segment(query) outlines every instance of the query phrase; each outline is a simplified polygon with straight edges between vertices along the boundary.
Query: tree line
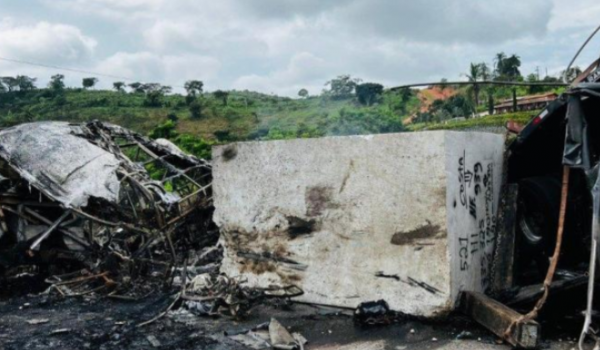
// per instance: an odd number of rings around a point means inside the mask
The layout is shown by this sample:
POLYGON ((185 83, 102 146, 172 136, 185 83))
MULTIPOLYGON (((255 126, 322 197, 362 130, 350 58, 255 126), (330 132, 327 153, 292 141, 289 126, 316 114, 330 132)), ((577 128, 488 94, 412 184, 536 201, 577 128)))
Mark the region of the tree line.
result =
MULTIPOLYGON (((126 83, 122 81, 117 81, 112 83, 114 91, 121 93, 143 94, 145 96, 144 105, 148 107, 160 107, 164 105, 163 97, 172 92, 172 87, 156 83, 146 83, 138 82, 126 83)), ((28 92, 38 90, 36 83, 38 79, 23 75, 18 75, 14 77, 8 76, 0 77, 0 94, 16 94, 21 95, 28 92)), ((204 92, 204 83, 200 80, 190 80, 185 82, 184 87, 186 91, 186 96, 185 101, 193 118, 201 118, 206 105, 201 98, 204 92)), ((53 97, 58 104, 64 104, 66 101, 64 96, 64 92, 66 88, 65 80, 65 76, 61 74, 52 75, 44 92, 47 97, 53 97)), ((93 88, 99 83, 99 79, 95 77, 82 77, 81 88, 85 91, 93 88)), ((222 90, 217 90, 211 93, 223 106, 227 106, 229 93, 222 90)))
MULTIPOLYGON (((468 81, 474 83, 468 88, 471 96, 476 107, 481 105, 480 94, 482 91, 481 85, 477 82, 484 81, 510 81, 534 83, 557 83, 561 82, 568 83, 581 73, 581 69, 574 67, 570 68, 568 72, 562 71, 559 77, 550 76, 546 74, 543 78, 539 75, 539 70, 524 77, 521 73, 520 67, 522 63, 520 57, 514 54, 508 56, 503 52, 495 54, 493 66, 489 67, 486 63, 471 63, 466 74, 468 81)), ((507 89, 515 90, 515 87, 501 88, 491 85, 486 87, 484 91, 488 97, 490 108, 493 108, 493 97, 497 91, 503 92, 507 89)), ((526 92, 532 94, 552 91, 555 87, 545 86, 528 86, 526 92)))
MULTIPOLYGON (((384 91, 384 88, 382 84, 369 82, 362 83, 362 80, 358 78, 354 78, 349 75, 341 75, 325 83, 326 89, 323 90, 321 96, 335 100, 342 100, 351 98, 355 98, 362 105, 367 106, 371 106, 380 101, 384 91)), ((299 90, 298 95, 302 98, 309 98, 309 92, 303 88, 299 90)))

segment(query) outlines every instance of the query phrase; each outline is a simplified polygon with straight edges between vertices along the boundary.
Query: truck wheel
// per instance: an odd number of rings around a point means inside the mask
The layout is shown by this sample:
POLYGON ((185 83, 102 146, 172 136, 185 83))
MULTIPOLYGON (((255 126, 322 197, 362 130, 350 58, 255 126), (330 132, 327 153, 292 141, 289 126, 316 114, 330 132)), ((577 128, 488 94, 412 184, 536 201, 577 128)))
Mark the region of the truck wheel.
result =
POLYGON ((544 274, 548 267, 550 258, 555 246, 561 195, 561 183, 557 178, 548 176, 523 179, 519 184, 519 194, 517 204, 517 238, 519 265, 521 269, 526 267, 534 260, 540 272, 544 274))

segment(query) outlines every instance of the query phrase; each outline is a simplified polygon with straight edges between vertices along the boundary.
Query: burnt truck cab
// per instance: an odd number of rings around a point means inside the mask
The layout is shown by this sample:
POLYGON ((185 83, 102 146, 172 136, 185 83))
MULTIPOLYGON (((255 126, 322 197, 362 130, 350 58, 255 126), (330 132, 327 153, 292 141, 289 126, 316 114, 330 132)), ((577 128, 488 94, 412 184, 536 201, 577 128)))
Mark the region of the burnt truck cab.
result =
POLYGON ((600 60, 595 62, 573 82, 569 88, 530 121, 509 144, 507 151, 507 183, 518 184, 517 217, 515 230, 517 243, 516 264, 517 275, 522 278, 532 263, 536 265, 539 272, 537 279, 544 275, 555 247, 561 197, 561 177, 564 165, 570 167, 570 176, 564 232, 559 268, 574 268, 585 265, 589 259, 593 200, 591 194, 591 189, 596 179, 600 150, 600 117, 600 74, 600 60))

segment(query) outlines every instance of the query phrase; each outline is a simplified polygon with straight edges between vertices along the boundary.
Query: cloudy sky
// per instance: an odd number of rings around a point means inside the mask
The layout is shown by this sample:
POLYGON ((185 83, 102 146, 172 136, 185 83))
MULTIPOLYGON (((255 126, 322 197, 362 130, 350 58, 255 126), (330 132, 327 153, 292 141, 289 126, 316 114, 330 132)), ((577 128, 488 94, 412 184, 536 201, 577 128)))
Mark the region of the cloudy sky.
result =
MULTIPOLYGON (((461 79, 470 62, 492 62, 494 54, 501 51, 522 57, 524 73, 534 72, 538 66, 541 73, 555 74, 565 66, 589 33, 599 24, 600 4, 597 0, 267 0, 0 0, 0 57, 82 70, 147 82, 158 82, 176 87, 191 79, 203 79, 207 90, 224 89, 247 89, 294 96, 300 88, 306 88, 312 93, 320 93, 326 80, 341 74, 350 74, 366 81, 380 82, 389 87, 406 83, 461 79)), ((29 66, 0 60, 0 76, 23 74, 38 77, 42 86, 57 69, 29 66)), ((600 36, 589 47, 577 63, 586 67, 600 52, 600 36)), ((62 71, 70 85, 79 85, 83 74, 62 71)), ((101 85, 108 88, 116 78, 100 77, 101 85)))

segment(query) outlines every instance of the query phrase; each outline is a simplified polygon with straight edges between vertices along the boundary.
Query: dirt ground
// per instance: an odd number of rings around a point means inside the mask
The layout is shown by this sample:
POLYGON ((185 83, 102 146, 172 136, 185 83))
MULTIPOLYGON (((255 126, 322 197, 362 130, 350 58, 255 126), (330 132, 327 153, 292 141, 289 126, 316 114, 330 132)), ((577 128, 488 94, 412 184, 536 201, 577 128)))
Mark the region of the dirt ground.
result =
MULTIPOLYGON (((291 331, 301 333, 308 341, 306 349, 376 350, 431 349, 509 349, 494 336, 465 317, 456 314, 441 322, 421 322, 409 321, 394 325, 365 328, 354 323, 351 310, 346 311, 300 304, 277 305, 269 304, 257 306, 242 322, 223 317, 215 318, 195 316, 186 312, 171 313, 155 322, 143 327, 135 326, 154 317, 167 307, 171 301, 167 296, 152 296, 137 302, 118 301, 100 297, 61 298, 47 295, 14 297, 0 301, 0 350, 57 349, 251 349, 228 337, 267 322, 273 317, 291 331)), ((548 328, 542 348, 551 349, 571 349, 576 347, 575 340, 580 323, 578 319, 574 328, 570 329, 542 326, 548 328)))

